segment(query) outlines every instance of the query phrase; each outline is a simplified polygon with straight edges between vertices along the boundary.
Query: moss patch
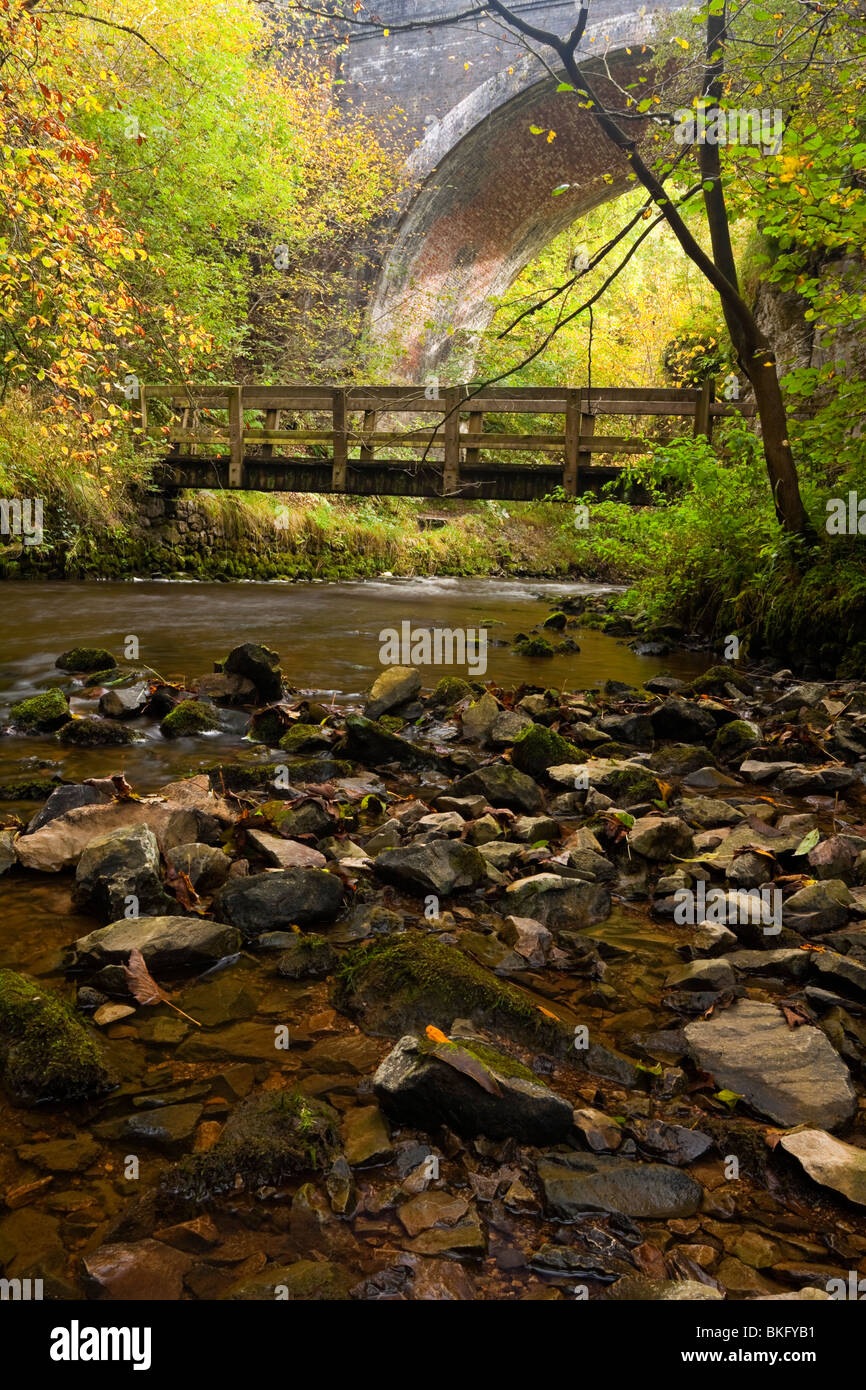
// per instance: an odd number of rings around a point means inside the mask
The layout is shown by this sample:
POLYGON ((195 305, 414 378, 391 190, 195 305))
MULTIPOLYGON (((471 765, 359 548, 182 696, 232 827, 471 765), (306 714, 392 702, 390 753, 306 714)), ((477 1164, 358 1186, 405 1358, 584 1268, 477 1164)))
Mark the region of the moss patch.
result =
POLYGON ((202 1201, 235 1188, 238 1174, 248 1190, 280 1185, 294 1173, 321 1170, 330 1165, 338 1150, 339 1114, 328 1105, 307 1099, 298 1093, 268 1092, 249 1097, 233 1112, 214 1148, 207 1153, 191 1156, 164 1175, 161 1189, 167 1194, 202 1201))
POLYGON ((76 673, 91 673, 111 670, 117 666, 115 658, 107 650, 98 648, 78 647, 66 652, 56 659, 55 666, 59 669, 76 673))
POLYGON ((371 1025, 391 1035, 419 1026, 449 1024, 454 1017, 477 1018, 488 1026, 500 1026, 506 1033, 530 1039, 535 1043, 557 1041, 561 1026, 549 1019, 519 990, 500 981, 457 949, 413 931, 397 939, 350 951, 336 977, 333 994, 335 1006, 352 1015, 363 1015, 371 1025))
POLYGON ((160 723, 160 732, 167 738, 187 737, 200 733, 220 730, 220 723, 211 707, 199 701, 187 700, 178 704, 160 723))
POLYGON ((57 729, 69 719, 69 705, 66 696, 58 689, 52 689, 14 704, 10 712, 12 723, 29 732, 48 731, 57 729))
POLYGON ((0 970, 0 1057, 3 1069, 3 1082, 10 1095, 21 1104, 30 1105, 50 1101, 72 1102, 103 1093, 113 1085, 98 1043, 68 1005, 50 991, 21 975, 8 970, 0 970))
POLYGON ((520 771, 537 778, 550 767, 586 762, 587 753, 544 726, 533 723, 519 734, 512 748, 511 761, 520 771))

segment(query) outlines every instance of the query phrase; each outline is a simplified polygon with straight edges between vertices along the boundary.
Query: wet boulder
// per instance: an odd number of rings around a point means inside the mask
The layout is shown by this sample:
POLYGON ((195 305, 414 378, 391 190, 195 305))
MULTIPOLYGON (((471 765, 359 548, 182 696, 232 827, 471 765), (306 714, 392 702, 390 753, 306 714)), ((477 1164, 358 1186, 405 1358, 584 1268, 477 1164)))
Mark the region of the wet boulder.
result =
POLYGON ((284 928, 313 926, 333 921, 341 905, 344 891, 342 882, 337 876, 319 868, 283 869, 229 880, 216 897, 213 910, 216 917, 238 928, 245 941, 252 941, 264 932, 284 928))
POLYGON ((350 715, 346 717, 344 737, 337 750, 351 760, 355 760, 366 766, 375 768, 391 762, 413 765, 441 766, 444 762, 438 755, 413 744, 386 729, 376 722, 358 715, 350 715))
POLYGON ((683 1031, 697 1065, 714 1077, 718 1086, 742 1096, 748 1105, 777 1124, 788 1127, 805 1123, 828 1129, 838 1128, 856 1112, 857 1098, 846 1066, 822 1031, 807 1025, 791 1029, 780 1010, 771 1004, 743 999, 714 1017, 689 1024, 683 1031))
POLYGON ((263 645, 254 643, 244 643, 232 650, 222 664, 223 673, 244 677, 252 683, 259 698, 264 703, 279 701, 282 695, 282 672, 280 668, 278 655, 263 645))
POLYGON ((294 935, 293 939, 279 955, 276 965, 277 975, 290 979, 321 978, 332 972, 338 961, 337 953, 325 938, 315 934, 299 934, 294 935))
POLYGON ((65 652, 56 660, 55 666, 59 669, 77 674, 90 674, 112 670, 117 667, 117 662, 111 653, 104 649, 100 648, 76 647, 65 652))
POLYGON ((862 1148, 839 1141, 820 1129, 807 1129, 783 1136, 779 1139, 779 1147, 794 1158, 813 1181, 834 1191, 856 1205, 866 1208, 866 1152, 862 1148))
POLYGON ((57 994, 24 976, 8 970, 0 970, 0 1077, 9 1096, 19 1104, 29 1106, 48 1101, 68 1103, 81 1101, 108 1092, 114 1083, 97 1039, 91 1030, 57 994))
POLYGON ((120 920, 78 939, 72 947, 74 968, 97 970, 107 965, 126 963, 133 948, 140 950, 150 971, 188 968, 205 968, 240 950, 241 940, 239 932, 232 926, 200 917, 164 916, 120 920))
POLYGON ((160 731, 165 738, 179 738, 190 737, 203 733, 219 731, 221 725, 213 706, 197 700, 182 700, 161 720, 160 731))
POLYGON ((435 840, 425 844, 415 844, 383 851, 374 859, 374 870, 379 878, 415 893, 446 897, 457 891, 475 889, 484 885, 488 879, 485 861, 476 848, 458 841, 448 840, 435 840))
POLYGON ((651 711, 650 716, 654 738, 661 742, 702 743, 715 734, 715 722, 710 714, 698 705, 673 694, 665 699, 651 711))
POLYGON ((207 839, 219 831, 217 822, 196 809, 157 799, 143 799, 84 805, 59 815, 40 828, 16 839, 16 852, 20 863, 27 868, 44 872, 56 872, 74 867, 87 847, 96 837, 122 827, 144 824, 152 829, 164 851, 178 844, 207 839))
POLYGON ((674 858, 688 858, 693 852, 693 841, 691 829, 684 821, 674 816, 649 815, 636 820, 628 835, 629 846, 632 851, 651 861, 664 862, 674 858))
POLYGON ((512 749, 512 764, 521 772, 535 778, 542 777, 548 768, 568 763, 581 764, 587 755, 576 746, 541 724, 531 723, 517 738, 512 749))
POLYGON ((373 683, 363 712, 367 718, 374 721, 415 697, 421 689, 421 673, 412 667, 394 666, 383 671, 373 683))
POLYGON ((50 732, 58 729, 68 721, 70 716, 68 700, 61 690, 55 688, 19 702, 13 705, 10 712, 10 720, 15 727, 29 733, 50 732))
POLYGON ((70 811, 83 806, 108 803, 110 799, 106 794, 94 787, 84 784, 70 784, 57 787, 49 796, 42 808, 32 817, 26 828, 25 834, 30 834, 70 811))
POLYGON ((509 763, 496 762, 485 765, 459 779, 451 788, 452 795, 458 798, 478 794, 485 796, 490 805, 497 808, 502 807, 529 814, 536 814, 541 810, 543 803, 541 789, 534 780, 509 763))
POLYGON ((145 684, 140 684, 127 688, 107 690, 100 698, 98 709, 103 716, 114 719, 134 718, 144 710, 149 698, 149 687, 145 684))
POLYGON ((855 900, 844 882, 840 879, 824 879, 819 882, 808 885, 792 895, 783 904, 782 919, 785 926, 806 936, 818 935, 838 929, 847 923, 850 909, 856 906, 855 900))
POLYGON ((177 907, 176 901, 165 892, 161 878, 159 845, 153 832, 147 825, 140 824, 116 829, 91 841, 80 858, 76 871, 75 901, 108 923, 115 921, 134 905, 135 915, 150 917, 171 914, 177 907))
POLYGON ((135 742, 135 734, 126 726, 107 719, 92 717, 73 717, 61 727, 57 736, 60 743, 69 746, 88 748, 125 745, 135 742))
POLYGON ((733 761, 744 756, 747 751, 762 740, 762 731, 756 723, 747 720, 735 719, 725 724, 719 729, 712 746, 713 754, 724 761, 733 761))
POLYGON ((514 1138, 518 1143, 537 1144, 563 1142, 572 1128, 572 1105, 537 1080, 529 1070, 506 1055, 475 1038, 435 1043, 424 1037, 404 1035, 380 1065, 373 1079, 373 1090, 385 1113, 399 1124, 429 1130, 445 1125, 464 1137, 514 1138))
POLYGON ((168 851, 165 856, 168 866, 177 874, 186 875, 196 893, 208 893, 216 891, 225 881, 231 867, 231 861, 223 851, 213 846, 196 842, 176 846, 168 851))
POLYGON ((563 930, 578 931, 604 921, 610 915, 611 901, 609 890, 602 884, 564 877, 553 873, 542 873, 517 880, 508 886, 506 893, 506 909, 509 915, 533 919, 555 934, 563 930))
POLYGON ((330 1167, 339 1150, 339 1114, 328 1105, 285 1091, 269 1091, 247 1097, 230 1115, 214 1147, 206 1153, 190 1156, 164 1175, 160 1189, 168 1195, 188 1197, 200 1202, 223 1192, 238 1190, 239 1183, 249 1191, 281 1185, 298 1172, 319 1171, 330 1167))
POLYGON ((665 1164, 639 1162, 623 1158, 598 1154, 551 1153, 538 1160, 537 1171, 548 1213, 561 1220, 574 1220, 587 1211, 603 1211, 620 1213, 628 1217, 666 1219, 689 1217, 698 1210, 703 1194, 700 1184, 679 1169, 665 1164))

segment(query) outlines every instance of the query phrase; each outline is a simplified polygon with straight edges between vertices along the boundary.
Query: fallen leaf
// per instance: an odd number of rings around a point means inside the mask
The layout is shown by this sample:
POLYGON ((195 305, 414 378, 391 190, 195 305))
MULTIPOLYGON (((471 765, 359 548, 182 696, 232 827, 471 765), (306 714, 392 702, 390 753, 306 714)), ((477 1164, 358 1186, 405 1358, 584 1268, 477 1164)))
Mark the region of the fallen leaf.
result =
POLYGON ((428 1025, 425 1029, 425 1034, 429 1040, 438 1043, 448 1043, 449 1040, 446 1034, 436 1027, 432 1025, 428 1025))
POLYGON ((479 1060, 458 1046, 447 1041, 433 1049, 433 1055, 439 1060, 473 1080, 490 1094, 501 1096, 502 1092, 498 1084, 479 1060))

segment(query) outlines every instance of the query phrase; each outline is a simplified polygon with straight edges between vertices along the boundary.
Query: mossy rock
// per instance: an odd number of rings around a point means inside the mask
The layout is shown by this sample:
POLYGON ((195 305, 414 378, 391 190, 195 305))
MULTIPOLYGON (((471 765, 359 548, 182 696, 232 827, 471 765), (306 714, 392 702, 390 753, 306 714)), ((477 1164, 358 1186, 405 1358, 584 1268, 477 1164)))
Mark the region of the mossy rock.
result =
POLYGON ((326 938, 314 933, 299 935, 279 956, 276 967, 277 974, 288 979, 322 978, 328 975, 337 964, 337 954, 326 938))
POLYGON ((279 709, 274 707, 267 707, 252 714, 246 736, 252 741, 262 743, 270 747, 278 747, 282 738, 286 735, 289 726, 289 722, 279 709))
POLYGON ((752 693, 752 684, 738 672, 734 667, 718 664, 709 668, 693 680, 688 688, 694 695, 705 695, 724 694, 726 686, 731 685, 744 694, 752 693))
POLYGON ((554 654, 554 649, 551 643, 545 638, 540 636, 530 637, 520 633, 514 640, 512 649, 518 654, 525 657, 531 657, 552 658, 554 654))
POLYGON ((712 747, 713 754, 724 759, 734 759, 742 755, 750 748, 761 741, 762 735, 757 725, 745 720, 734 720, 719 728, 712 747))
POLYGON ((351 1274, 327 1260, 300 1260, 288 1265, 272 1265, 232 1286, 222 1297, 228 1301, 349 1301, 350 1290, 357 1281, 351 1274))
POLYGON ((331 746, 331 741, 322 731, 319 725, 304 723, 297 723, 288 730, 278 741, 280 748, 291 754, 315 753, 329 750, 331 746))
MULTIPOLYGON (((708 750, 700 745, 675 743, 663 745, 653 751, 648 760, 648 765, 666 780, 685 777, 703 767, 716 767, 716 760, 708 750)), ((606 744, 604 750, 606 755, 610 746, 606 744)))
POLYGON ((12 706, 9 717, 16 726, 29 732, 55 731, 68 721, 70 716, 68 700, 62 691, 55 688, 26 699, 12 706))
POLYGON ((549 615, 542 624, 543 629, 551 629, 557 631, 561 631, 566 628, 568 621, 567 615, 560 610, 549 615))
POLYGON ((416 931, 348 952, 334 981, 333 996, 336 1007, 353 1016, 363 1016, 368 1025, 391 1036, 432 1023, 445 1028, 457 1017, 475 1019, 510 1036, 518 1036, 536 1043, 558 1044, 562 1026, 545 1017, 528 997, 511 985, 503 983, 456 948, 416 931))
POLYGON ((533 723, 519 734, 512 747, 511 763, 521 771, 535 778, 541 776, 547 768, 569 764, 582 763, 587 760, 587 753, 545 726, 533 723))
POLYGON ((661 797, 661 790, 655 777, 650 773, 634 766, 625 766, 611 769, 594 785, 604 795, 610 797, 616 805, 626 807, 648 801, 653 801, 661 797))
POLYGON ((62 784, 55 780, 46 778, 33 780, 24 779, 7 783, 0 783, 0 801, 43 801, 62 784))
POLYGON ((463 679, 451 676, 440 679, 430 696, 428 702, 431 708, 450 708, 466 698, 471 698, 474 692, 472 685, 463 679))
POLYGON ((339 1114, 325 1103, 307 1099, 298 1093, 270 1091, 249 1096, 231 1115, 212 1150, 186 1159, 164 1175, 161 1186, 166 1195, 191 1198, 198 1202, 235 1189, 238 1174, 247 1190, 281 1185, 295 1173, 324 1170, 330 1166, 339 1149, 339 1114))
POLYGON ((136 741, 134 732, 124 725, 109 720, 85 717, 71 719, 63 725, 57 736, 60 743, 69 746, 85 747, 116 746, 131 744, 136 741))
POLYGON ((20 1104, 30 1106, 44 1102, 75 1102, 105 1093, 112 1088, 114 1082, 105 1063, 100 1045, 89 1029, 66 1003, 51 991, 19 974, 8 970, 0 970, 0 1057, 3 1083, 10 1096, 20 1104))
POLYGON ((89 674, 97 672, 108 671, 117 667, 117 662, 109 651, 99 648, 78 647, 63 653, 55 662, 55 666, 59 669, 75 673, 89 674))
POLYGON ((160 723, 160 731, 166 738, 176 738, 193 736, 200 733, 218 731, 221 727, 215 712, 209 705, 193 700, 187 700, 179 703, 160 723))

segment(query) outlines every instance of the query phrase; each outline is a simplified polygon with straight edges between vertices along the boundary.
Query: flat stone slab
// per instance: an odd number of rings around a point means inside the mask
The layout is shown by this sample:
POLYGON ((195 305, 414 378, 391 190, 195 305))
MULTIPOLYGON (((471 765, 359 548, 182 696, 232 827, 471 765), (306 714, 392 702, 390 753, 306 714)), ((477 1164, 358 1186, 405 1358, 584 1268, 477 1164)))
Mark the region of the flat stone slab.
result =
POLYGON ((857 1205, 866 1206, 866 1150, 840 1141, 823 1131, 815 1129, 802 1131, 780 1138, 779 1145, 797 1160, 812 1180, 839 1193, 857 1205))
POLYGON ((751 1107, 775 1123, 787 1127, 808 1123, 827 1130, 840 1126, 856 1112, 857 1100, 848 1069, 821 1030, 807 1025, 790 1028, 780 1010, 771 1004, 740 999, 733 1006, 710 1018, 690 1024, 683 1030, 690 1049, 701 1068, 713 1076, 718 1086, 741 1095, 751 1107))
POLYGON ((587 1210, 618 1212, 628 1216, 643 1218, 669 1218, 690 1216, 698 1210, 703 1194, 701 1185, 681 1170, 666 1164, 646 1163, 602 1155, 576 1154, 548 1154, 538 1162, 537 1171, 544 1193, 546 1207, 552 1215, 568 1220, 587 1210))
POLYGON ((265 859, 272 866, 285 869, 304 867, 322 867, 327 863, 326 856, 317 850, 300 842, 257 830, 246 830, 247 840, 265 859))
POLYGON ((125 963, 132 949, 140 949, 149 969, 212 965, 225 956, 235 954, 241 947, 241 935, 234 927, 204 919, 189 917, 159 916, 120 920, 79 939, 74 943, 75 963, 96 968, 115 963, 125 963))

